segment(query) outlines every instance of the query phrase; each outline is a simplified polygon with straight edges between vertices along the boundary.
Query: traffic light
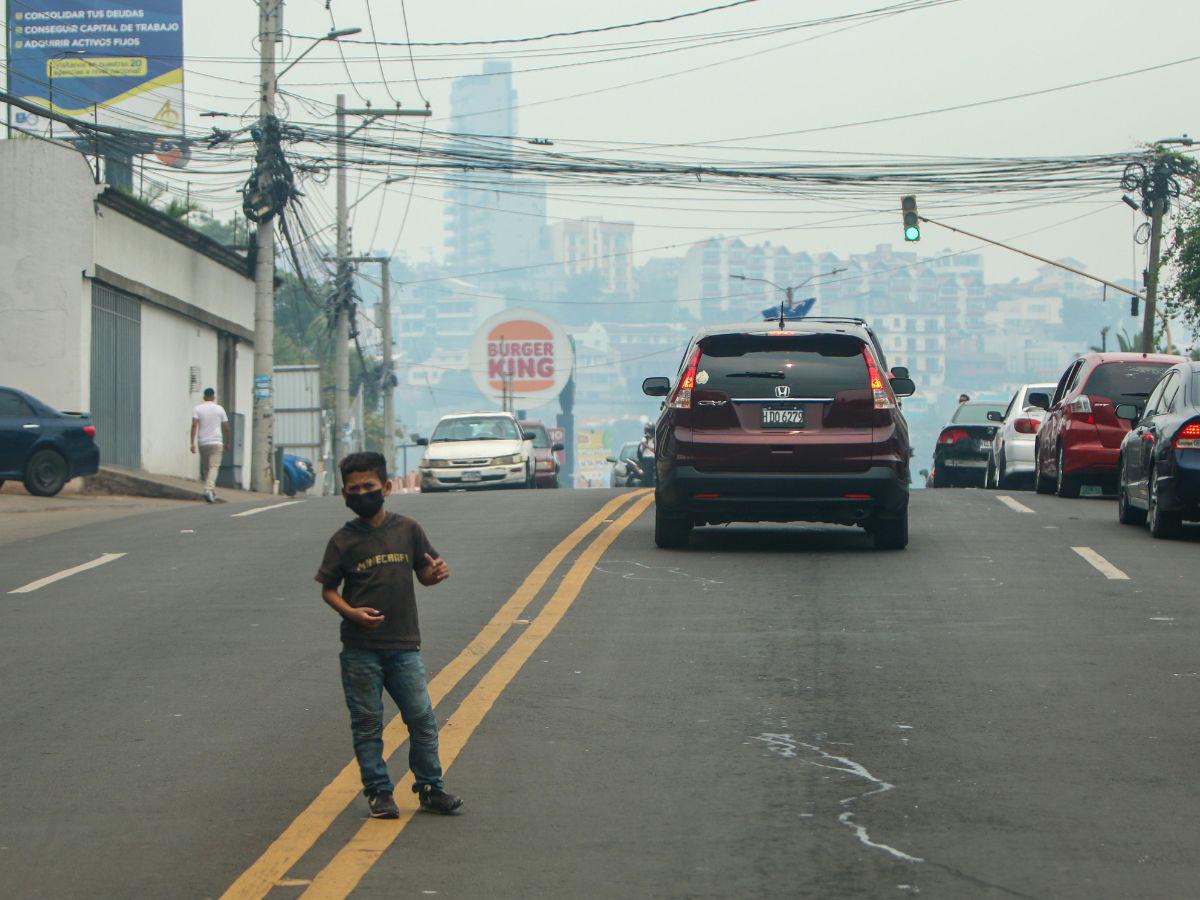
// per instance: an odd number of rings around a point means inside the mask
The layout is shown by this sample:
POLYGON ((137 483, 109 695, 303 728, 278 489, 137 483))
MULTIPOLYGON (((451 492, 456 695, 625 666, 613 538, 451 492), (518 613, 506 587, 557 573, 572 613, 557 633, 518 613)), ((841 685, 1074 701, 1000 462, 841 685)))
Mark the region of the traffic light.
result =
POLYGON ((901 197, 905 241, 911 242, 920 241, 920 227, 915 194, 901 197))

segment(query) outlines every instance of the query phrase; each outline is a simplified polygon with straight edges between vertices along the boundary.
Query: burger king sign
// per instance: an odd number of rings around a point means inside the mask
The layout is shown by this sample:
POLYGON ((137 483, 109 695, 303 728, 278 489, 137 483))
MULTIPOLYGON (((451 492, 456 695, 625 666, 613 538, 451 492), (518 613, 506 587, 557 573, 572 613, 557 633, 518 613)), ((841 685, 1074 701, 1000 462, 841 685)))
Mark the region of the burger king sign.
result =
POLYGON ((534 310, 512 308, 486 320, 473 337, 469 365, 476 383, 485 396, 500 404, 506 395, 512 397, 515 407, 534 408, 554 400, 566 385, 574 366, 574 353, 568 336, 557 322, 534 310))

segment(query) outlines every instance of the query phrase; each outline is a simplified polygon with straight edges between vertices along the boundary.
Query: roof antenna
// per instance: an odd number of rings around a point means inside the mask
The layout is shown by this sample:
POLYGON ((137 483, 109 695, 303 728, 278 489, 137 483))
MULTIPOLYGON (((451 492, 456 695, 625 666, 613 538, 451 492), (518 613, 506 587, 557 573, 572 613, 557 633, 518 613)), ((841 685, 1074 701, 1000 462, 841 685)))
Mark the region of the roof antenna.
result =
POLYGON ((781 332, 785 330, 785 308, 784 306, 785 300, 781 298, 780 306, 779 329, 781 332))

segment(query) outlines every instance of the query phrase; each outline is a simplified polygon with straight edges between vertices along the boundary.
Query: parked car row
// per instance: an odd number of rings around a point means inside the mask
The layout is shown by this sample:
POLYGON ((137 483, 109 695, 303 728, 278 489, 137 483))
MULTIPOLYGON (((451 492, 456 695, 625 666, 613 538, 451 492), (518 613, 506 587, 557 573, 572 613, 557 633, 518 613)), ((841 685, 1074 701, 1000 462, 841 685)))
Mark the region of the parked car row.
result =
POLYGON ((1117 517, 1122 524, 1147 525, 1156 538, 1176 535, 1184 521, 1200 520, 1200 364, 1173 354, 1088 353, 1073 361, 1056 384, 1027 384, 1018 389, 1005 410, 986 409, 986 418, 992 425, 992 433, 984 435, 974 423, 988 404, 963 403, 938 438, 931 486, 943 486, 958 478, 963 483, 977 483, 976 471, 983 470, 982 484, 996 488, 1030 487, 1038 493, 1077 498, 1085 486, 1094 485, 1117 497, 1117 517))

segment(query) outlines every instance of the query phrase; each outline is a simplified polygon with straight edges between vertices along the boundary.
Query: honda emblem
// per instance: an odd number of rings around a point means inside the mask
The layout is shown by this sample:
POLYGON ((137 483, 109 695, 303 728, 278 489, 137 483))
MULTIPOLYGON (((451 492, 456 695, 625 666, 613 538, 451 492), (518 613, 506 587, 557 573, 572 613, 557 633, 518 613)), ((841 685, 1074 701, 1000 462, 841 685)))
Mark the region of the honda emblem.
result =
POLYGON ((780 385, 775 387, 775 394, 777 398, 788 398, 790 395, 790 387, 787 385, 780 385))

